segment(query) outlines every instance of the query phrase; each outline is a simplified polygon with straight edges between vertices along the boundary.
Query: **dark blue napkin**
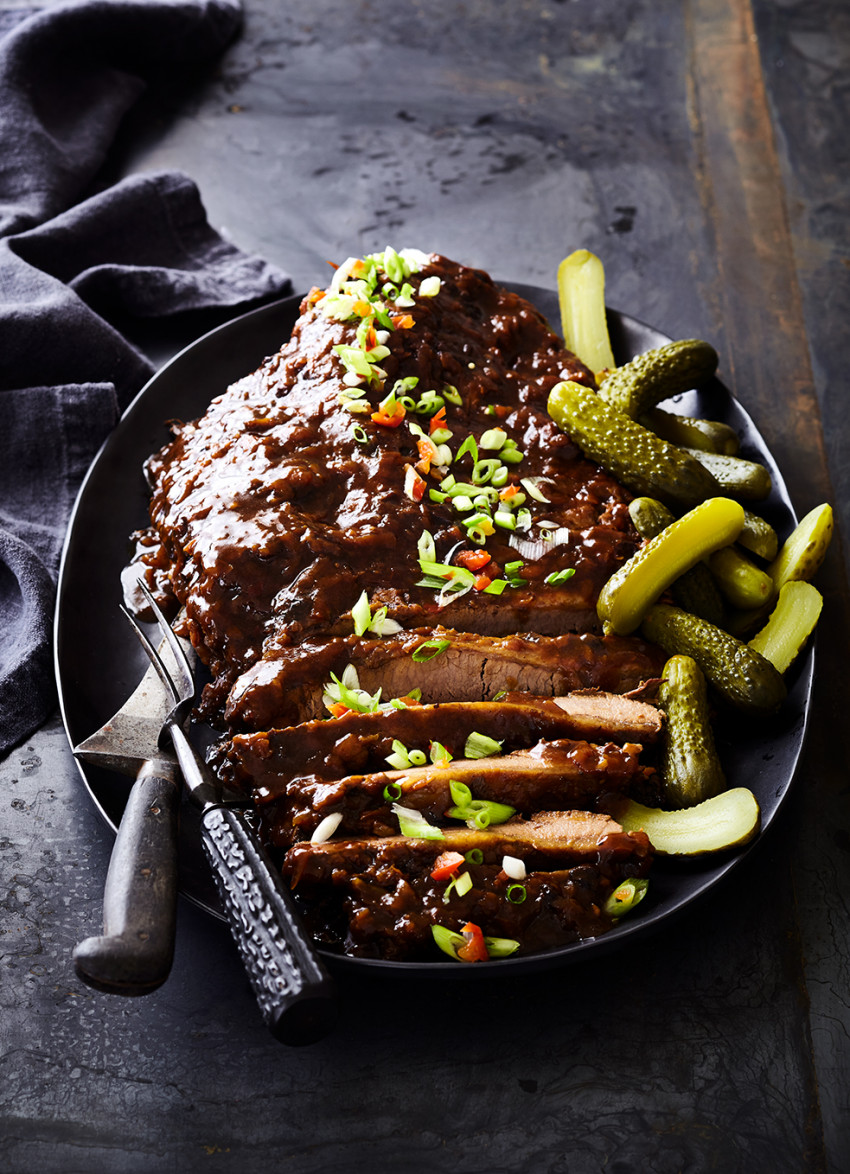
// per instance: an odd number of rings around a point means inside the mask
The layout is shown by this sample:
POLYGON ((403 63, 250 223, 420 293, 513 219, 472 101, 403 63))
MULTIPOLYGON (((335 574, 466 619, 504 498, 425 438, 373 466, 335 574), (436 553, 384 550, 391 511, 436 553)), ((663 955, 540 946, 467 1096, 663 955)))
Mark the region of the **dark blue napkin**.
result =
MULTIPOLYGON (((96 180, 122 118, 157 70, 200 62, 220 52, 239 27, 240 9, 236 0, 81 0, 53 7, 19 23, 0 42, 0 753, 30 733, 50 711, 55 697, 50 653, 54 583, 69 513, 84 473, 121 411, 153 372, 152 364, 122 333, 133 319, 157 320, 186 311, 238 306, 290 292, 288 275, 226 243, 209 225, 197 190, 189 178, 174 172, 135 176, 100 192, 96 180)), ((13 22, 8 11, 0 19, 0 33, 13 22)))

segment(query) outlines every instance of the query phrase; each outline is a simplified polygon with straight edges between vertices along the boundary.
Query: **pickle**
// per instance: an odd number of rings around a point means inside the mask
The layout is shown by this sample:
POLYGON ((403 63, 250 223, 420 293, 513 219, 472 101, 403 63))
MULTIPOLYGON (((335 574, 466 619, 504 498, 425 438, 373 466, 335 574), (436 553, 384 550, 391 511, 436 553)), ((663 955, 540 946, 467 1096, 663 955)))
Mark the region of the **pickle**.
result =
POLYGON ((604 270, 601 260, 587 250, 577 250, 560 263, 557 278, 563 335, 566 348, 574 353, 596 376, 605 371, 613 371, 615 367, 607 326, 604 292, 604 270))
POLYGON ((673 444, 683 447, 728 455, 734 455, 738 452, 739 440, 737 432, 725 423, 680 415, 657 408, 653 408, 641 415, 639 422, 662 438, 673 444))
POLYGON ((732 545, 713 553, 708 559, 708 566, 720 590, 733 607, 743 610, 757 608, 771 601, 774 594, 774 584, 769 574, 759 568, 749 559, 732 545))
POLYGON ((603 467, 634 493, 658 498, 667 504, 688 509, 719 492, 716 480, 697 460, 659 438, 608 404, 598 395, 582 385, 569 381, 555 385, 548 399, 548 412, 585 454, 603 467))
POLYGON ((737 503, 723 497, 712 497, 664 529, 633 555, 607 582, 600 593, 597 603, 597 612, 605 632, 626 635, 637 628, 646 612, 664 591, 682 574, 707 555, 733 541, 743 524, 743 508, 737 503))
POLYGON ((733 788, 690 808, 674 811, 667 811, 646 807, 631 799, 619 799, 607 805, 611 814, 627 832, 644 831, 658 855, 696 856, 744 845, 756 835, 760 820, 760 809, 753 793, 748 788, 733 788))
MULTIPOLYGON (((725 610, 722 598, 708 567, 702 562, 698 562, 671 584, 671 592, 677 605, 721 627, 725 621, 725 610)), ((662 502, 646 497, 634 498, 629 507, 629 512, 636 529, 642 538, 651 539, 676 519, 673 514, 662 502)))
POLYGON ((772 487, 771 477, 767 469, 762 465, 739 457, 710 453, 693 448, 682 448, 713 474, 723 493, 748 501, 759 501, 768 496, 772 487))
POLYGON ((778 537, 772 526, 759 516, 745 509, 745 522, 737 542, 751 552, 768 562, 775 558, 778 550, 778 537))
POLYGON ((816 626, 822 609, 823 600, 818 590, 806 580, 790 580, 782 585, 776 606, 767 623, 749 643, 749 647, 768 659, 780 673, 784 673, 794 661, 816 626))
POLYGON ((666 344, 638 356, 612 373, 601 386, 600 394, 608 403, 633 419, 641 415, 665 399, 701 385, 713 375, 717 366, 717 354, 710 345, 699 340, 681 340, 666 344))
POLYGON ((772 712, 779 707, 787 693, 781 675, 769 661, 754 649, 715 626, 678 608, 657 603, 649 610, 640 628, 646 639, 658 645, 670 656, 678 654, 691 656, 700 667, 709 683, 728 704, 743 712, 752 714, 772 712))
POLYGON ((785 582, 793 580, 808 580, 816 573, 822 562, 831 540, 833 529, 833 512, 830 504, 822 504, 811 511, 804 517, 786 541, 768 571, 778 591, 785 582))
POLYGON ((693 806, 724 791, 727 784, 716 749, 708 711, 705 677, 693 658, 677 655, 669 659, 663 670, 663 681, 659 691, 659 703, 666 715, 665 735, 661 762, 662 794, 665 805, 676 808, 693 806))

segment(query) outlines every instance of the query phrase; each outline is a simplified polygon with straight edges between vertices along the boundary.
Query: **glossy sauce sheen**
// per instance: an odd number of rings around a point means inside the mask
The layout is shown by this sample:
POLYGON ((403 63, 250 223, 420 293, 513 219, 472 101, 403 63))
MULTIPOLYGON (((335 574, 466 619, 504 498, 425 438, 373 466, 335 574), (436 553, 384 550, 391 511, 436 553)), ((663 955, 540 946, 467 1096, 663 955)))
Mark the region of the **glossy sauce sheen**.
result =
MULTIPOLYGON (((567 840, 517 846, 532 868, 521 907, 506 897, 506 880, 498 865, 505 845, 569 802, 586 804, 645 775, 639 747, 539 740, 563 735, 559 718, 534 721, 491 716, 493 737, 515 739, 518 757, 465 768, 474 793, 502 798, 533 821, 506 824, 499 834, 446 827, 448 840, 491 845, 470 892, 447 908, 443 885, 430 878, 435 844, 399 836, 385 793, 385 763, 373 760, 372 776, 346 780, 330 766, 358 758, 350 748, 310 754, 308 730, 300 767, 274 760, 275 730, 328 716, 321 696, 330 676, 354 664, 363 690, 381 689, 384 702, 421 687, 422 701, 490 704, 507 689, 550 697, 588 687, 624 694, 660 672, 661 653, 641 640, 601 636, 595 608, 601 586, 640 544, 628 513, 629 495, 615 480, 585 458, 546 413, 549 391, 562 379, 595 382, 529 303, 473 270, 433 255, 415 279, 440 278, 437 296, 417 295, 404 324, 388 333, 383 386, 370 389, 368 413, 352 415, 342 403, 345 369, 333 347, 356 342, 356 323, 334 321, 322 312, 322 294, 305 299, 291 339, 257 371, 232 386, 194 423, 174 425, 174 440, 148 462, 152 528, 139 535, 136 561, 165 605, 184 608, 183 626, 211 673, 201 713, 229 733, 216 758, 223 773, 251 791, 262 808, 265 840, 289 851, 282 863, 318 939, 352 953, 398 959, 433 955, 432 924, 461 928, 470 917, 531 951, 600 932, 613 923, 603 904, 621 878, 646 873, 652 854, 646 838, 584 811, 569 814, 567 840), (415 397, 452 385, 462 401, 445 403, 451 450, 497 426, 516 442, 523 459, 509 467, 510 484, 533 476, 546 502, 527 496, 533 527, 514 533, 498 529, 486 540, 488 578, 506 577, 505 564, 522 562, 521 580, 498 595, 472 590, 440 607, 437 589, 419 585, 419 538, 426 529, 435 539, 437 562, 456 562, 458 551, 475 549, 452 503, 429 499, 443 474, 423 468, 427 488, 418 501, 405 492, 406 471, 421 460, 410 420, 428 432, 429 416, 412 413, 396 428, 370 417, 397 380, 416 376, 415 397), (363 592, 403 629, 392 636, 354 636, 351 610, 363 592), (348 845, 304 843, 324 815, 345 808, 348 845), (420 644, 436 638, 448 646, 434 661, 412 659, 420 644), (595 826, 606 824, 578 848, 568 829, 595 826), (545 577, 568 568, 575 574, 561 585, 546 584, 545 577), (230 739, 237 731, 252 739, 235 750, 230 739), (554 540, 545 542, 539 522, 550 522, 554 540)), ((425 771, 415 798, 429 817, 441 823, 451 802, 445 772, 425 771)), ((456 480, 469 482, 474 460, 469 453, 450 465, 456 480)), ((422 744, 448 735, 434 705, 435 724, 422 732, 422 744)), ((460 726, 482 733, 475 715, 465 714, 460 726)), ((386 753, 390 723, 378 740, 386 753)))
MULTIPOLYGON (((388 389, 398 377, 419 376, 418 392, 451 384, 461 393, 462 406, 446 404, 454 451, 465 437, 500 425, 526 456, 514 469, 518 477, 539 476, 551 505, 533 503, 535 519, 557 521, 566 538, 524 565, 527 586, 495 596, 474 592, 438 611, 434 590, 418 587, 417 541, 424 528, 435 536, 438 561, 466 537, 450 503, 413 502, 404 495, 405 466, 418 460, 415 439, 404 425, 389 429, 352 415, 337 403, 344 371, 332 346, 353 341, 355 327, 326 319, 319 306, 305 306, 290 341, 258 370, 215 400, 202 420, 177 428, 174 440, 149 462, 154 531, 142 537, 141 556, 161 590, 164 581, 186 610, 192 640, 216 677, 224 673, 230 682, 262 656, 265 646, 297 643, 306 637, 350 634, 349 612, 363 589, 406 628, 437 622, 478 633, 555 632, 595 628, 595 601, 602 583, 637 547, 627 508, 628 495, 611 477, 583 458, 545 412, 548 392, 560 379, 592 380, 529 303, 492 283, 485 274, 436 257, 421 276, 438 275, 443 283, 437 297, 416 299, 414 328, 393 331, 387 343, 392 353, 382 363, 388 389), (544 576, 571 566, 576 576, 558 588, 542 584, 544 576), (350 429, 362 421, 369 443, 358 444, 350 429)), ((521 555, 499 531, 486 544, 492 555, 491 575, 521 555)), ((470 456, 451 470, 460 479, 470 476, 470 456)), ((371 391, 374 407, 386 392, 371 391)), ((412 417, 427 430, 427 416, 412 417)))

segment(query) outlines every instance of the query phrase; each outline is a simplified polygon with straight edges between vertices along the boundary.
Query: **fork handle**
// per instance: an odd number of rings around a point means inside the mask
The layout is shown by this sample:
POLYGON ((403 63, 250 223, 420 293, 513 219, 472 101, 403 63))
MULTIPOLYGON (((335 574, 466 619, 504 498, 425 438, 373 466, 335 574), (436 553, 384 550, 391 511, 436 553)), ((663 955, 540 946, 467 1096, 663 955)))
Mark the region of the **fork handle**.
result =
POLYGON ((310 1044, 325 1036, 335 1022, 337 1009, 333 984, 306 933, 302 929, 291 898, 279 872, 256 837, 241 809, 220 805, 207 807, 201 815, 202 841, 212 867, 219 895, 265 1022, 274 1036, 288 1045, 310 1044))
POLYGON ((103 908, 104 935, 85 939, 73 951, 76 974, 89 985, 104 992, 134 996, 146 994, 158 988, 169 975, 173 959, 176 921, 177 872, 177 834, 180 785, 176 769, 163 760, 146 762, 141 768, 129 796, 116 837, 105 884, 103 908))

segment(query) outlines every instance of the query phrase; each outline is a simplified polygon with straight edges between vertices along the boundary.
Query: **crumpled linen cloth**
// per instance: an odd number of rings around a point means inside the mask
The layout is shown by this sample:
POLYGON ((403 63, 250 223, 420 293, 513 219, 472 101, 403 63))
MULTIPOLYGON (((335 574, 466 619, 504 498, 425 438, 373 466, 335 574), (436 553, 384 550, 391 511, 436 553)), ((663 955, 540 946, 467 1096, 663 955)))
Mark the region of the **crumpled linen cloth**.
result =
POLYGON ((211 229, 196 186, 180 172, 137 175, 99 191, 96 180, 122 118, 159 69, 200 63, 220 53, 240 26, 239 0, 74 0, 21 19, 21 13, 0 13, 0 124, 0 754, 26 736, 44 720, 55 702, 51 645, 54 586, 68 517, 84 473, 123 409, 154 372, 150 361, 121 333, 121 324, 213 307, 238 307, 291 292, 289 277, 259 257, 246 255, 211 229))

